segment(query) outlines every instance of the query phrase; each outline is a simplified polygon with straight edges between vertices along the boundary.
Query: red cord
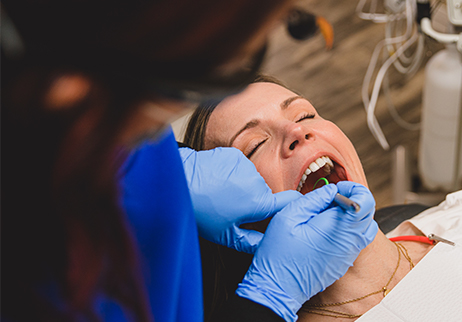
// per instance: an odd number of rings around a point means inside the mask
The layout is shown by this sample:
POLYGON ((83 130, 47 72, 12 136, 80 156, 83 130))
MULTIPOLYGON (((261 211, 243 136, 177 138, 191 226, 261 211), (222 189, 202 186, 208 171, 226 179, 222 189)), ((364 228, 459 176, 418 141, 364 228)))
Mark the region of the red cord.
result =
POLYGON ((415 241, 425 243, 432 245, 436 242, 434 240, 430 240, 428 237, 424 236, 415 236, 411 235, 409 236, 401 236, 389 238, 389 240, 394 242, 397 241, 415 241))

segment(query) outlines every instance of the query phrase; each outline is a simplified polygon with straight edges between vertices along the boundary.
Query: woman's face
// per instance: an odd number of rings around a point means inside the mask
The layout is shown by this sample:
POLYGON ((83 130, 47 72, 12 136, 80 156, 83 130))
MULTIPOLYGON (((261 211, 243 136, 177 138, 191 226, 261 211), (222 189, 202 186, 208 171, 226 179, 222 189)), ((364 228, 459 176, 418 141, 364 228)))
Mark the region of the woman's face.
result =
MULTIPOLYGON (((274 193, 287 190, 297 190, 304 194, 310 192, 319 178, 324 177, 331 183, 348 180, 367 186, 365 175, 360 161, 353 145, 345 135, 335 124, 320 117, 310 102, 285 88, 274 83, 254 83, 241 93, 230 97, 220 103, 210 117, 206 130, 205 143, 205 148, 209 149, 221 146, 230 146, 238 148, 254 163, 257 169, 274 193)), ((319 182, 316 187, 324 185, 319 182)))

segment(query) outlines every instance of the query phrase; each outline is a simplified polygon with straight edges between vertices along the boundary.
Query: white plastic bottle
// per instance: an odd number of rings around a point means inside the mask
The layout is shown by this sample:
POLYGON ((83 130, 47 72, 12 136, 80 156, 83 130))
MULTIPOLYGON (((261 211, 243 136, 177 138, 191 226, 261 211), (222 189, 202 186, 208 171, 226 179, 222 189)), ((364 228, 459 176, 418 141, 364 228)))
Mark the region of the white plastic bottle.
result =
MULTIPOLYGON (((451 191, 455 188, 454 184, 456 173, 456 160, 459 159, 459 175, 462 171, 462 155, 457 158, 456 151, 462 151, 462 147, 458 148, 458 143, 462 142, 459 138, 461 131, 459 131, 462 108, 462 54, 457 51, 455 44, 451 44, 433 56, 427 64, 425 72, 425 84, 423 90, 422 115, 419 155, 418 163, 420 176, 425 187, 430 190, 441 189, 445 191, 451 191)), ((458 181, 460 185, 461 176, 458 181)))

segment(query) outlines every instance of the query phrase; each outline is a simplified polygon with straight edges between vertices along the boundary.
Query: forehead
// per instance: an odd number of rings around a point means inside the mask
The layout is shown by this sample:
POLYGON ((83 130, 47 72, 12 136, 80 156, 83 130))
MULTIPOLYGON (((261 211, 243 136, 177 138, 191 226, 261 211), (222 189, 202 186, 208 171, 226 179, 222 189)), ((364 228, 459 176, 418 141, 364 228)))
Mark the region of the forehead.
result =
POLYGON ((207 126, 205 143, 208 148, 225 145, 231 136, 247 122, 256 118, 263 118, 272 112, 277 112, 281 109, 280 105, 285 99, 298 95, 293 92, 277 84, 264 82, 250 84, 244 91, 240 93, 227 98, 218 105, 211 115, 207 126))
POLYGON ((264 82, 250 84, 243 92, 225 99, 218 107, 217 110, 224 111, 241 111, 245 113, 245 110, 256 110, 260 108, 269 108, 270 106, 274 106, 278 107, 280 103, 289 97, 296 96, 295 93, 277 84, 264 82))

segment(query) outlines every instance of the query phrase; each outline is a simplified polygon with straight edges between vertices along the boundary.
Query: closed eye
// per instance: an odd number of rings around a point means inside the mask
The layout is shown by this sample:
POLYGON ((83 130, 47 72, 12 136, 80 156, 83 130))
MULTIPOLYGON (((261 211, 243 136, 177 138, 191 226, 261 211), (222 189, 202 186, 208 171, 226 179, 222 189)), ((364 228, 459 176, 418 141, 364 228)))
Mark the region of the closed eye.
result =
POLYGON ((255 147, 245 156, 250 159, 251 157, 258 149, 266 140, 267 139, 263 140, 257 143, 255 147))
POLYGON ((303 115, 301 116, 303 117, 301 117, 296 121, 297 123, 302 121, 306 119, 312 119, 316 116, 315 115, 314 113, 307 113, 303 115))

